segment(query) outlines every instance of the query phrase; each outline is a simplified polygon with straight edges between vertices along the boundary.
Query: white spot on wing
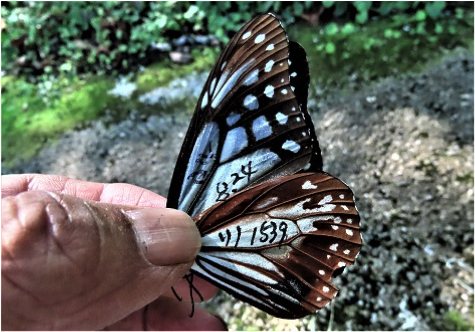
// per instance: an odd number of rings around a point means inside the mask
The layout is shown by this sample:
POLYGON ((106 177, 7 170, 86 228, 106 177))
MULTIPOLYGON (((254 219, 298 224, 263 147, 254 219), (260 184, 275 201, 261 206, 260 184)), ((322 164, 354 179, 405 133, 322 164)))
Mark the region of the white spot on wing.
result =
POLYGON ((263 42, 265 38, 265 34, 259 34, 255 39, 255 43, 257 44, 262 42, 262 40, 263 42))
POLYGON ((352 224, 353 220, 352 222, 352 219, 347 219, 347 223, 350 224, 352 224))
POLYGON ((302 189, 317 189, 318 187, 317 185, 313 185, 310 180, 308 180, 302 185, 302 189))
POLYGON ((268 61, 265 66, 265 72, 270 72, 275 62, 274 63, 274 59, 273 61, 272 59, 268 61))
POLYGON ((282 89, 281 92, 282 94, 286 95, 288 93, 287 89, 282 89))
POLYGON ((242 38, 243 40, 248 38, 252 33, 252 31, 248 31, 242 35, 242 38))
POLYGON ((274 87, 272 85, 268 85, 268 87, 267 85, 264 91, 264 93, 268 98, 272 98, 274 95, 274 87))
POLYGON ((279 111, 276 115, 276 120, 282 125, 283 125, 287 122, 288 118, 288 116, 280 112, 279 111))
POLYGON ((247 135, 243 127, 238 127, 229 131, 226 136, 223 146, 221 155, 220 162, 223 162, 234 156, 244 149, 248 144, 247 135))
POLYGON ((338 230, 339 227, 335 225, 333 225, 331 226, 333 230, 338 230))
MULTIPOLYGON (((311 200, 311 198, 307 198, 296 203, 293 203, 291 210, 288 206, 278 207, 274 208, 273 210, 268 212, 271 217, 280 218, 293 218, 297 215, 301 215, 304 216, 308 214, 312 214, 333 211, 337 205, 331 204, 327 204, 319 207, 313 208, 303 208, 303 205, 311 200)), ((320 216, 326 219, 333 218, 328 216, 320 216)), ((313 216, 314 220, 317 220, 319 216, 318 216, 313 216)))
POLYGON ((319 274, 321 275, 325 275, 325 271, 323 270, 319 270, 319 274))
POLYGON ((268 51, 275 49, 274 48, 274 44, 272 43, 268 45, 266 49, 268 51))
POLYGON ((347 266, 346 265, 346 263, 344 262, 338 262, 338 266, 341 267, 347 266))
POLYGON ((296 111, 296 108, 294 107, 293 106, 291 110, 293 111, 296 111))
POLYGON ((291 140, 286 140, 282 146, 283 149, 286 150, 291 151, 295 153, 296 153, 300 150, 300 146, 295 142, 291 140))
POLYGON ((246 108, 250 110, 254 110, 258 109, 259 106, 257 98, 253 95, 247 95, 244 99, 243 106, 246 108))
POLYGON ((335 217, 334 220, 334 222, 339 224, 340 222, 341 224, 341 218, 339 217, 335 217))
POLYGON ((323 286, 322 290, 324 291, 322 292, 328 293, 329 292, 329 288, 327 286, 323 286))
POLYGON ((346 255, 349 255, 350 251, 350 250, 347 249, 342 252, 346 255))
POLYGON ((337 244, 333 244, 328 248, 333 251, 337 251, 338 244, 336 243, 337 244))
POLYGON ((272 133, 272 129, 269 123, 264 115, 257 117, 253 122, 252 127, 252 128, 256 141, 269 137, 272 133))
POLYGON ((321 297, 317 297, 316 300, 318 302, 319 302, 323 299, 321 297))
POLYGON ((339 197, 340 199, 344 199, 344 195, 342 194, 340 194, 339 197))
POLYGON ((349 236, 353 236, 353 231, 348 229, 347 228, 346 232, 349 236))
POLYGON ((332 201, 332 197, 331 195, 327 195, 317 204, 319 205, 323 205, 332 201))
POLYGON ((344 210, 348 211, 350 209, 345 205, 341 205, 341 206, 344 210))
POLYGON ((292 77, 296 77, 297 75, 296 71, 295 73, 294 71, 293 74, 292 72, 290 76, 292 77))

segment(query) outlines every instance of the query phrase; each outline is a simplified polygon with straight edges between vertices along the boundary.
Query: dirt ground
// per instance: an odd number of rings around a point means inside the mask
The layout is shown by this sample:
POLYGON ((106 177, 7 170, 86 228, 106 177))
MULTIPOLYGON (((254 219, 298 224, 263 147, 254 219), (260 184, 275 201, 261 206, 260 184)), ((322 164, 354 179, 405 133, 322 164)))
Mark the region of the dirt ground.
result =
MULTIPOLYGON (((324 170, 344 181, 353 189, 360 214, 364 243, 356 264, 335 280, 340 290, 334 303, 313 316, 291 321, 276 319, 234 299, 222 292, 207 305, 227 321, 231 330, 245 328, 289 330, 312 330, 327 329, 331 320, 333 330, 411 330, 446 329, 444 314, 453 308, 467 319, 473 319, 474 199, 473 173, 474 151, 473 56, 462 50, 440 62, 432 64, 422 73, 387 79, 360 87, 357 92, 342 94, 336 92, 323 100, 309 102, 324 160, 324 170)), ((64 135, 57 144, 43 149, 36 158, 4 173, 21 173, 30 172, 60 174, 89 181, 133 183, 166 196, 175 161, 189 122, 188 116, 144 116, 132 110, 130 116, 119 124, 107 125, 107 120, 96 122, 87 128, 64 135)), ((190 89, 200 89, 204 75, 196 75, 198 81, 184 86, 176 98, 186 98, 190 89)))

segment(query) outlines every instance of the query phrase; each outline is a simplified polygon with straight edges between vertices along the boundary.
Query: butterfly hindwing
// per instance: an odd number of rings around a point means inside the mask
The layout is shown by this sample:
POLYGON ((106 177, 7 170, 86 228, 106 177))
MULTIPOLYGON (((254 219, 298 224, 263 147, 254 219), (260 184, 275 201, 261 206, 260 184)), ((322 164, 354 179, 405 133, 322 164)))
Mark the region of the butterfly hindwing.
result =
MULTIPOLYGON (((167 206, 185 211, 193 216, 246 187, 271 179, 296 173, 306 167, 312 158, 317 142, 312 127, 309 132, 307 119, 292 88, 289 63, 289 43, 285 32, 280 23, 274 16, 268 14, 259 16, 243 27, 235 36, 226 48, 211 72, 199 100, 183 145, 171 183, 167 206)), ((297 86, 300 90, 308 89, 308 82, 297 86)))
POLYGON ((308 90, 310 79, 309 67, 305 50, 302 46, 295 42, 291 41, 289 43, 289 56, 290 64, 289 68, 290 76, 290 85, 296 96, 302 116, 305 120, 308 134, 312 141, 312 148, 313 146, 312 156, 310 162, 301 172, 312 171, 321 171, 323 168, 323 164, 321 152, 315 132, 315 128, 311 117, 307 110, 308 90))
POLYGON ((344 266, 353 264, 361 245, 361 239, 359 231, 359 217, 355 206, 352 192, 344 183, 326 173, 320 172, 299 174, 283 177, 260 184, 239 192, 226 201, 215 205, 195 218, 198 226, 202 233, 202 248, 192 268, 198 275, 218 285, 235 296, 265 311, 282 318, 299 318, 314 312, 326 305, 337 293, 336 287, 331 284, 330 279, 334 274, 339 274, 344 266))

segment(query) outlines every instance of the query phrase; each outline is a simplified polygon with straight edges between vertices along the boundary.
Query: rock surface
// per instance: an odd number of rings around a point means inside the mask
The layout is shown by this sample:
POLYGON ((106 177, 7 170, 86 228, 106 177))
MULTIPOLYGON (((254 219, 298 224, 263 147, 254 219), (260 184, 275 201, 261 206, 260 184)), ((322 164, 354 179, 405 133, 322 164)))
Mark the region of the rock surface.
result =
MULTIPOLYGON (((473 318, 473 210, 473 155, 474 149, 473 56, 461 52, 431 66, 422 73, 386 79, 345 95, 335 94, 319 102, 312 116, 324 158, 324 170, 344 181, 353 189, 360 214, 364 243, 356 264, 334 281, 340 290, 334 303, 313 316, 293 321, 276 319, 234 299, 222 292, 206 305, 227 321, 230 329, 241 329, 254 326, 259 329, 296 330, 327 329, 333 309, 332 330, 413 330, 444 329, 444 315, 450 308, 473 318)), ((175 161, 188 125, 189 118, 157 115, 145 118, 133 110, 128 119, 112 126, 100 121, 85 129, 68 133, 53 146, 44 148, 36 158, 5 173, 22 173, 31 172, 61 174, 84 180, 107 182, 127 182, 141 186, 166 196, 175 161)), ((195 83, 198 95, 201 85, 195 83)))

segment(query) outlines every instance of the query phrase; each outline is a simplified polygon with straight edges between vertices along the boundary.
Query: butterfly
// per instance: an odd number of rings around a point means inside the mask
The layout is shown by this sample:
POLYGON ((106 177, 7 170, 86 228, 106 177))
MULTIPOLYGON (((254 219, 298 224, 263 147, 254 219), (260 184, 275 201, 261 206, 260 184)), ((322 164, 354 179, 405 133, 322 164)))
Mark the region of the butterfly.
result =
POLYGON ((219 287, 235 297, 277 317, 293 319, 312 314, 330 302, 336 296, 337 288, 330 282, 331 278, 341 273, 346 266, 353 264, 361 246, 359 219, 352 192, 347 185, 322 170, 322 158, 313 123, 307 110, 309 69, 305 51, 299 44, 290 41, 279 20, 272 14, 264 14, 254 18, 242 27, 231 40, 212 69, 199 99, 182 146, 171 181, 167 206, 187 212, 194 220, 202 236, 202 247, 191 269, 193 273, 219 287))

